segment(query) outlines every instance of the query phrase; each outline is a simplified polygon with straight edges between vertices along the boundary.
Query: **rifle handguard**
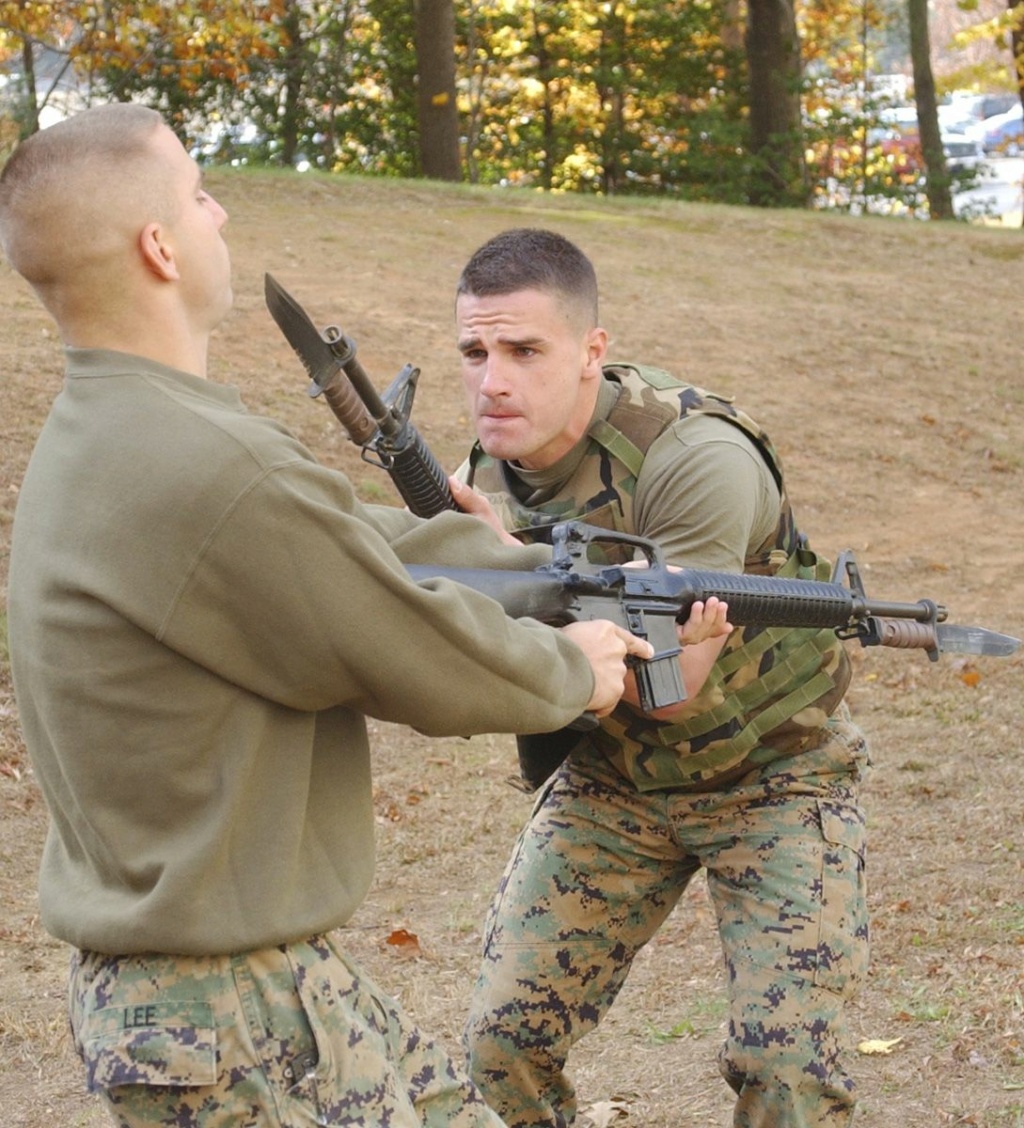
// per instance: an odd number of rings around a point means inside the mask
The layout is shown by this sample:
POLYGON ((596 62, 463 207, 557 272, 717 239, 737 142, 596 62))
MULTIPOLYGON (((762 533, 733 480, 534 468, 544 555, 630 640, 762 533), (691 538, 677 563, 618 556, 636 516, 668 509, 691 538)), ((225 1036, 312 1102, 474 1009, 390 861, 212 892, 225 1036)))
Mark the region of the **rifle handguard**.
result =
MULTIPOLYGON (((388 471, 411 512, 422 517, 431 517, 443 511, 456 509, 445 472, 431 452, 418 432, 413 431, 411 441, 402 449, 392 451, 388 449, 392 444, 383 439, 373 448, 378 457, 380 465, 388 471)), ((364 450, 364 458, 369 460, 364 450)))

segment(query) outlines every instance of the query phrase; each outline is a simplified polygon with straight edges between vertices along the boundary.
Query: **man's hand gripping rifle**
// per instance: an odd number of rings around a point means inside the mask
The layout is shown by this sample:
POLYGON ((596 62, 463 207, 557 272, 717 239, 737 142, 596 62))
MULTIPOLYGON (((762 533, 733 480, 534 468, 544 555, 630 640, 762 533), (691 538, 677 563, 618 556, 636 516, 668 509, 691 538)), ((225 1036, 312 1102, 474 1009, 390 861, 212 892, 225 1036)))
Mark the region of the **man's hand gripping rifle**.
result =
MULTIPOLYGON (((831 582, 668 568, 652 541, 571 522, 552 527, 553 560, 535 572, 410 567, 416 581, 450 579, 490 595, 513 617, 530 617, 558 625, 582 619, 609 619, 653 643, 655 658, 635 663, 640 703, 645 711, 666 707, 686 699, 677 659, 679 652, 675 623, 685 621, 694 602, 716 596, 728 604, 729 621, 736 626, 833 628, 841 639, 859 639, 862 645, 925 649, 934 661, 942 651, 998 656, 1013 654, 1020 644, 1018 639, 981 628, 946 624, 946 608, 926 599, 911 604, 868 600, 852 552, 839 555, 831 582), (604 543, 630 544, 643 557, 647 567, 593 566, 589 560, 589 546, 604 543)), ((320 333, 301 306, 267 273, 264 287, 268 308, 313 380, 310 395, 323 395, 353 442, 363 449, 363 458, 387 470, 412 513, 428 517, 455 506, 444 471, 409 418, 419 369, 406 365, 383 395, 378 394, 355 356, 355 344, 334 325, 320 333)))

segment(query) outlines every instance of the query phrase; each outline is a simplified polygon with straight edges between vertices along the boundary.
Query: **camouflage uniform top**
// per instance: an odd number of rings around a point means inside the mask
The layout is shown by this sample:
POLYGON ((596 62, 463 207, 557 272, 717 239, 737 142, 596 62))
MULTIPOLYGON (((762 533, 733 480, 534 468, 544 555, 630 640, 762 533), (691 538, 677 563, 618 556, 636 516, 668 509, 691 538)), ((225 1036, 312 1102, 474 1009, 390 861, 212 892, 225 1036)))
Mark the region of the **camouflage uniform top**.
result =
MULTIPOLYGON (((679 432, 707 417, 723 421, 757 451, 778 487, 769 521, 754 521, 744 560, 736 565, 749 573, 827 579, 830 567, 807 548, 797 531, 785 490, 779 457, 764 430, 725 398, 679 381, 661 370, 626 363, 605 366, 606 384, 585 438, 559 464, 561 480, 542 492, 531 490, 520 471, 475 449, 460 474, 491 499, 506 525, 528 541, 553 522, 577 518, 598 526, 660 538, 673 518, 671 496, 646 505, 640 520, 636 486, 650 448, 670 429, 679 432)), ((849 680, 848 656, 831 630, 749 627, 733 631, 701 692, 684 704, 671 722, 656 722, 623 703, 585 741, 606 757, 640 790, 671 789, 703 790, 723 785, 756 766, 815 743, 825 722, 841 700, 849 680)), ((721 561, 705 558, 684 562, 722 568, 721 561)))

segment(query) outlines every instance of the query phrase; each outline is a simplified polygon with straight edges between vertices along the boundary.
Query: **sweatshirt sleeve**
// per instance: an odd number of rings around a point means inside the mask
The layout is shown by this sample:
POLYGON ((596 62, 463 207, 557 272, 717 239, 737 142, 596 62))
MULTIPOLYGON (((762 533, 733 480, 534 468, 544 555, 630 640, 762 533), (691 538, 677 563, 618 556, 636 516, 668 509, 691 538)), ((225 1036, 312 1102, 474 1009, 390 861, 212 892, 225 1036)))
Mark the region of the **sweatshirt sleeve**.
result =
POLYGON ((428 520, 416 517, 406 511, 384 506, 363 506, 357 510, 367 522, 387 540, 391 549, 404 564, 429 564, 448 567, 467 566, 482 568, 528 570, 550 563, 552 554, 551 546, 542 543, 514 546, 505 544, 490 527, 478 518, 455 511, 442 512, 428 520))
POLYGON ((162 640, 201 665, 254 693, 298 710, 321 710, 342 705, 388 721, 408 724, 432 735, 548 731, 564 726, 582 712, 593 689, 593 675, 583 653, 558 630, 528 619, 513 621, 491 598, 448 581, 413 584, 403 566, 412 562, 531 568, 544 560, 544 550, 508 548, 479 520, 452 512, 428 521, 378 512, 355 501, 345 479, 312 463, 291 463, 271 469, 237 497, 204 544, 162 627, 162 640))

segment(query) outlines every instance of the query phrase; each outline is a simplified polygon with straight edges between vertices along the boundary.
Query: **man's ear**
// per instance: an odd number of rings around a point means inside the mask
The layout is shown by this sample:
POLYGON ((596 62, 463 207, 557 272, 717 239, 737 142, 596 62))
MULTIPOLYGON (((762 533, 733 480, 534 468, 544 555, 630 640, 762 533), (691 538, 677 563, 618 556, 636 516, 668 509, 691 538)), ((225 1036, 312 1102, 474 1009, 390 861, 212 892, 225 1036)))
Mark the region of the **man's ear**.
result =
POLYGON ((139 249, 145 266, 159 278, 168 281, 176 280, 180 277, 173 250, 166 240, 164 229, 159 223, 154 222, 147 225, 139 235, 139 249))
POLYGON ((607 352, 608 338, 607 331, 600 327, 590 329, 585 340, 586 358, 586 370, 593 375, 599 375, 607 352))

